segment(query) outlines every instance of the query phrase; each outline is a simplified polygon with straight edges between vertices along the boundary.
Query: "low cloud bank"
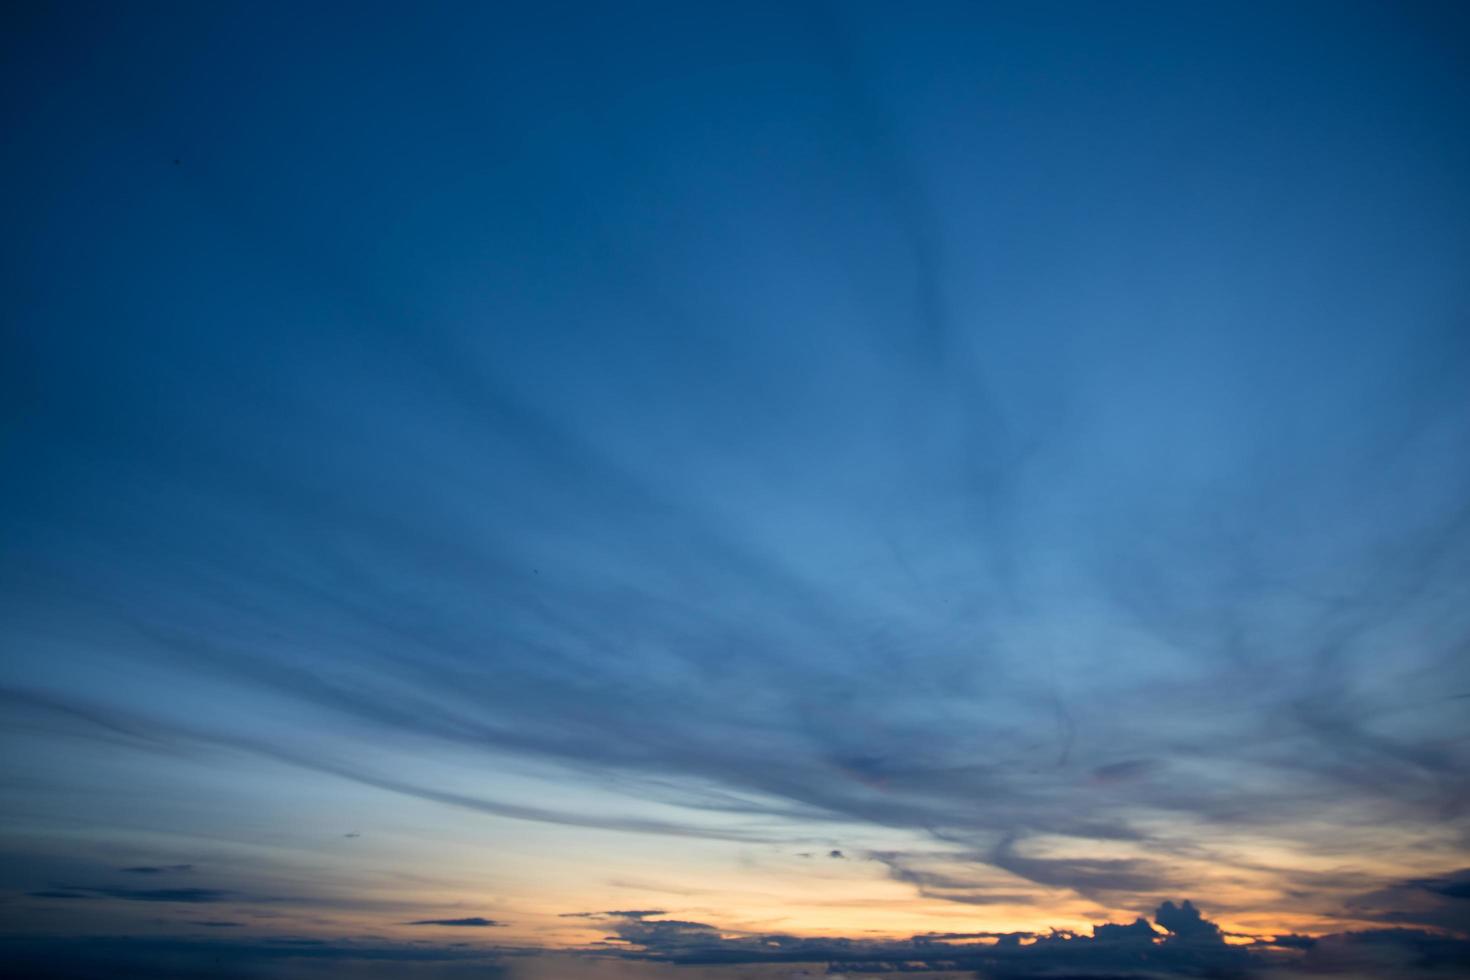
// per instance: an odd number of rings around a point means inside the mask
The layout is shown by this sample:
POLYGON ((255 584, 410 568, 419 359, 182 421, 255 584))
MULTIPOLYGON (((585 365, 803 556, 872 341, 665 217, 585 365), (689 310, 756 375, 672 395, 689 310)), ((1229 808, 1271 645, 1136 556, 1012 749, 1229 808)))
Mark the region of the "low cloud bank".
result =
MULTIPOLYGON (((19 976, 76 980, 141 977, 158 978, 209 977, 303 980, 325 976, 341 978, 411 977, 497 980, 781 980, 900 973, 922 974, 936 979, 1031 980, 1070 978, 1137 980, 1183 977, 1277 980, 1382 977, 1422 980, 1470 975, 1470 938, 1420 929, 1393 928, 1342 933, 1320 937, 1270 936, 1235 945, 1190 901, 1161 903, 1150 920, 1095 925, 1090 936, 1069 931, 915 935, 903 941, 736 933, 706 923, 660 916, 656 909, 568 914, 609 923, 607 938, 583 950, 558 952, 467 944, 277 937, 234 939, 104 937, 76 938, 9 937, 0 940, 0 958, 19 976)), ((489 925, 491 920, 422 920, 425 925, 489 925)))
POLYGON ((1290 935, 1261 937, 1241 943, 1227 943, 1223 931, 1189 900, 1163 902, 1155 911, 1153 924, 1141 917, 1127 924, 1105 923, 1094 926, 1090 936, 1068 931, 921 935, 894 941, 831 937, 809 938, 778 934, 735 934, 706 923, 636 914, 600 913, 614 924, 602 946, 617 956, 686 965, 826 962, 831 971, 868 973, 959 970, 991 980, 1037 977, 1278 976, 1355 974, 1409 976, 1458 973, 1470 969, 1470 939, 1419 929, 1389 929, 1341 933, 1318 938, 1290 935))

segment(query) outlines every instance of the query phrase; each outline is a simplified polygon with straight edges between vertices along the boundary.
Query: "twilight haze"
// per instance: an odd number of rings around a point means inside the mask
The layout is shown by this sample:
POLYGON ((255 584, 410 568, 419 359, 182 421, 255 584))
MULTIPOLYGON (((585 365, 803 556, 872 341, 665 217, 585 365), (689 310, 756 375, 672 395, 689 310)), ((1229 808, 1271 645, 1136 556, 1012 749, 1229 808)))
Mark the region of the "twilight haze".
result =
POLYGON ((1450 976, 1470 970, 1470 15, 1464 3, 87 3, 28 1, 8 10, 4 34, 3 495, 0 585, 0 974, 45 977, 476 977, 518 980, 776 980, 910 970, 927 977, 1450 976))

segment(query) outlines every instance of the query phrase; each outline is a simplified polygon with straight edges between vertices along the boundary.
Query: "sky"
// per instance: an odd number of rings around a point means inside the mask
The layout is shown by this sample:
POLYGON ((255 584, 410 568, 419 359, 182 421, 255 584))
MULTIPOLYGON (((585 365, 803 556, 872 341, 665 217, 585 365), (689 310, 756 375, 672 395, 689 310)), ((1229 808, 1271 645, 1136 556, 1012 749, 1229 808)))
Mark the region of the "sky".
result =
POLYGON ((476 977, 527 980, 785 980, 909 968, 941 980, 1046 976, 1446 976, 1470 965, 1470 16, 1459 3, 132 3, 32 2, 8 9, 0 36, 3 348, 0 364, 0 957, 35 976, 476 977))

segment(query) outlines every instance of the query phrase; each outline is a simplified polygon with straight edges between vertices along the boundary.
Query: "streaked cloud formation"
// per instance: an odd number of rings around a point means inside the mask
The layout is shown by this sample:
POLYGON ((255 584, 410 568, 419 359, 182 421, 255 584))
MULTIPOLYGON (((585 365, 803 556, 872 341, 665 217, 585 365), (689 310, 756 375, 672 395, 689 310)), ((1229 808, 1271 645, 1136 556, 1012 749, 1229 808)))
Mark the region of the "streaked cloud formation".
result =
MULTIPOLYGON (((65 946, 32 940, 0 941, 16 966, 83 971, 97 968, 104 957, 112 976, 170 961, 185 975, 211 971, 226 956, 242 976, 305 977, 328 971, 413 971, 413 975, 510 977, 522 980, 605 978, 703 980, 865 975, 920 972, 939 980, 974 976, 1016 978, 1072 976, 1346 977, 1379 974, 1430 978, 1470 966, 1470 940, 1415 930, 1373 930, 1314 938, 1289 935, 1232 944, 1186 900, 1180 907, 1168 902, 1156 911, 1157 930, 1141 916, 1131 924, 1097 924, 1088 936, 1065 932, 916 936, 906 940, 859 940, 781 935, 725 936, 712 926, 693 922, 648 920, 643 912, 625 916, 617 932, 629 949, 572 953, 383 942, 333 942, 277 938, 245 943, 128 939, 95 939, 65 946)), ((209 921, 198 925, 219 926, 236 923, 209 921)))
POLYGON ((1427 3, 1270 9, 828 5, 366 9, 201 6, 31 11, 6 42, 7 187, 22 189, 5 236, 6 337, 0 693, 0 888, 14 949, 160 964, 225 950, 251 971, 420 968, 537 977, 556 967, 606 977, 781 963, 901 962, 1019 976, 1069 969, 1395 969, 1461 961, 1470 848, 1470 396, 1470 180, 1465 13, 1427 3))

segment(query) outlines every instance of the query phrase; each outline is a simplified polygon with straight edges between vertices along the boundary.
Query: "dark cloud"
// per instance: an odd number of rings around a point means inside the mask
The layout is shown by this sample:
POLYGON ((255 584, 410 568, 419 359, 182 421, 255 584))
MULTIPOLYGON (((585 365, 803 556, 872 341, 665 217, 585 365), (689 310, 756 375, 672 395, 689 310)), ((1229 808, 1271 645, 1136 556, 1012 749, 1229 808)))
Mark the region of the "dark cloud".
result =
POLYGON ((1155 860, 1138 858, 1109 859, 1087 858, 1039 858, 1020 854, 1016 837, 1006 837, 984 858, 985 862, 1043 886, 1068 888, 1090 897, 1121 894, 1128 895, 1155 893, 1175 883, 1174 873, 1163 863, 1155 860))
POLYGON ((97 888, 92 890, 97 893, 108 897, 131 901, 187 903, 210 903, 224 901, 234 894, 228 891, 204 888, 123 889, 119 888, 97 888))
POLYGON ((659 916, 667 914, 664 910, 648 909, 646 910, 615 910, 602 913, 608 916, 636 919, 640 919, 655 916, 659 916))
POLYGON ((416 920, 404 923, 410 925, 425 925, 459 927, 494 927, 503 926, 504 923, 481 917, 463 917, 465 918, 416 920))
POLYGON ((1178 907, 1172 901, 1166 901, 1160 905, 1155 914, 1155 921, 1174 936, 1186 940, 1208 942, 1223 942, 1223 937, 1220 929, 1216 924, 1205 919, 1189 899, 1185 899, 1178 907))
POLYGON ((566 918, 616 918, 639 919, 655 916, 667 915, 666 911, 659 909, 648 909, 644 910, 614 910, 590 912, 561 913, 559 917, 566 918))
POLYGON ((1317 941, 1315 937, 1291 934, 1273 936, 1269 941, 1261 940, 1263 944, 1277 946, 1290 949, 1310 949, 1316 945, 1317 941))
POLYGON ((195 867, 191 864, 175 864, 162 866, 139 866, 127 867, 118 869, 125 873, 151 875, 169 873, 182 873, 191 871, 195 867))
POLYGON ((1093 935, 1096 940, 1107 942, 1126 941, 1130 940, 1146 942, 1150 942, 1159 935, 1144 918, 1138 918, 1133 923, 1125 925, 1115 924, 1100 924, 1093 927, 1093 935))
POLYGON ((484 950, 378 941, 328 941, 295 937, 232 940, 174 937, 99 936, 62 938, 57 937, 0 936, 0 971, 9 976, 38 980, 186 980, 205 977, 235 980, 294 980, 301 977, 404 976, 475 978, 494 980, 506 976, 497 956, 484 950))
POLYGON ((203 888, 177 888, 139 889, 98 886, 91 887, 77 886, 65 886, 61 888, 27 893, 35 897, 56 898, 110 898, 129 901, 177 903, 191 904, 220 902, 236 896, 231 891, 203 888))
POLYGON ((607 948, 626 957, 654 959, 679 964, 793 963, 827 962, 832 973, 959 970, 998 980, 1040 978, 1260 977, 1278 979, 1327 975, 1429 977, 1450 975, 1470 960, 1470 940, 1417 930, 1385 930, 1312 937, 1284 935, 1243 944, 1225 944, 1221 931, 1190 901, 1162 903, 1156 912, 1157 922, 1169 931, 1162 934, 1141 917, 1129 924, 1097 924, 1089 935, 1054 930, 1048 933, 930 933, 899 941, 833 937, 797 937, 776 933, 743 933, 695 921, 627 919, 619 924, 607 948))
POLYGON ((715 927, 704 923, 672 919, 653 919, 642 915, 633 917, 624 917, 613 926, 615 938, 651 950, 703 949, 717 947, 721 941, 720 933, 715 927))
POLYGON ((1450 898, 1470 900, 1470 871, 1458 872, 1455 880, 1441 880, 1428 883, 1425 887, 1436 893, 1450 898))
POLYGON ((1018 905, 1032 904, 1034 896, 1016 890, 1014 880, 997 882, 993 876, 982 873, 987 868, 983 856, 973 855, 961 858, 966 866, 957 872, 934 870, 919 866, 924 857, 893 852, 873 852, 870 856, 884 865, 891 878, 915 886, 921 895, 969 905, 1013 904, 1018 905))
POLYGON ((1470 900, 1470 868, 1463 868, 1438 877, 1417 879, 1412 880, 1409 884, 1439 896, 1451 899, 1470 900))
MULTIPOLYGON (((1286 980, 1300 976, 1382 976, 1413 980, 1452 976, 1470 966, 1470 941, 1420 930, 1390 929, 1315 937, 1283 936, 1240 947, 1209 938, 1213 926, 1192 904, 1170 902, 1158 912, 1179 929, 1166 935, 1157 934, 1145 920, 1094 925, 1091 936, 1062 931, 1043 933, 930 933, 899 940, 810 937, 722 929, 708 923, 674 919, 650 921, 651 909, 619 913, 572 913, 616 919, 615 934, 598 955, 682 965, 825 963, 831 975, 935 970, 966 971, 995 980, 1194 977, 1286 980)), ((235 942, 164 938, 91 938, 63 940, 14 937, 0 938, 0 954, 12 971, 30 967, 25 976, 66 976, 86 980, 108 976, 210 975, 274 976, 275 962, 296 959, 334 964, 339 976, 352 976, 369 963, 396 964, 405 971, 415 964, 473 964, 478 976, 498 976, 503 965, 538 953, 528 950, 488 951, 463 945, 329 940, 314 937, 278 936, 235 942)), ((238 925, 230 920, 193 920, 189 924, 211 929, 238 925)), ((449 924, 460 920, 422 920, 429 924, 449 924)), ((616 976, 638 976, 636 969, 616 976)))
POLYGON ((1408 977, 1442 977, 1470 975, 1470 940, 1434 932, 1410 929, 1385 929, 1336 934, 1318 938, 1299 960, 1298 968, 1306 976, 1335 975, 1393 978, 1408 977))
POLYGON ((1470 869, 1460 869, 1437 877, 1411 879, 1351 897, 1345 902, 1345 914, 1389 924, 1425 927, 1450 930, 1470 935, 1470 869))

